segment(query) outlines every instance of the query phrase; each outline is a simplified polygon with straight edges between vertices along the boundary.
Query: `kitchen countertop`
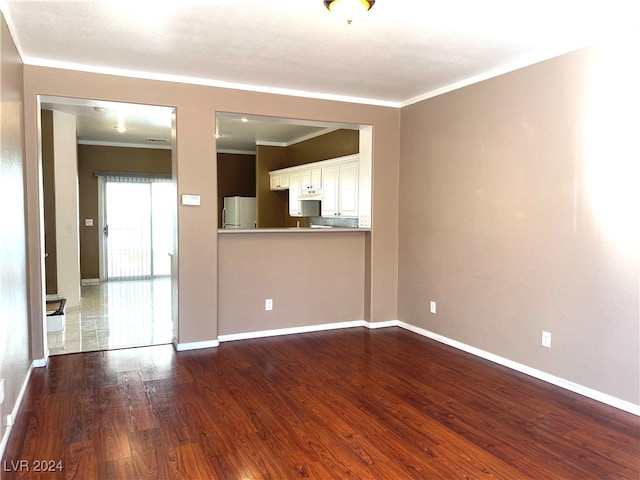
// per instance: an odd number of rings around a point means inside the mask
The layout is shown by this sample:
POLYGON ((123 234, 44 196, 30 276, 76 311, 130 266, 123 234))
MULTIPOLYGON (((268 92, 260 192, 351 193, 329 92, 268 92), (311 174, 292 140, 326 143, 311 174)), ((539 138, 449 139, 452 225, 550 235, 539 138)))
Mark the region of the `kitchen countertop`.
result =
POLYGON ((371 228, 356 228, 338 227, 322 228, 300 227, 285 227, 283 228, 269 228, 247 229, 218 229, 218 234, 223 234, 270 233, 337 233, 352 232, 350 233, 359 232, 370 232, 371 228))

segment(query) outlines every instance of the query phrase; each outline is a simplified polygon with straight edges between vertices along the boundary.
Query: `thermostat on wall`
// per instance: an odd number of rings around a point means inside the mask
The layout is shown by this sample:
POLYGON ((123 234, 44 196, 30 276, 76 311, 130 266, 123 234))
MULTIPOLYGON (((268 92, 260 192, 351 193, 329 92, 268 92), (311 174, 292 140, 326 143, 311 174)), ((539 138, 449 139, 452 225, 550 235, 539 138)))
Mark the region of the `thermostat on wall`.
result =
POLYGON ((182 205, 197 206, 201 205, 200 204, 200 195, 187 194, 183 194, 181 197, 181 201, 182 205))

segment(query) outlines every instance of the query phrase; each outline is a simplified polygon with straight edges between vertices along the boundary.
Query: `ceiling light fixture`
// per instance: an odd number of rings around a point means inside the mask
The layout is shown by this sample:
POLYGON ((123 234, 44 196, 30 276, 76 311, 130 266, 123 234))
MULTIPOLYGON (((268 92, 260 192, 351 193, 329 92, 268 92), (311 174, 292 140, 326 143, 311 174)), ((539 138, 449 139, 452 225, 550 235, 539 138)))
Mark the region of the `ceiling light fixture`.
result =
POLYGON ((375 0, 324 0, 324 4, 327 9, 341 18, 345 19, 348 24, 352 23, 354 19, 372 8, 375 3, 375 0))

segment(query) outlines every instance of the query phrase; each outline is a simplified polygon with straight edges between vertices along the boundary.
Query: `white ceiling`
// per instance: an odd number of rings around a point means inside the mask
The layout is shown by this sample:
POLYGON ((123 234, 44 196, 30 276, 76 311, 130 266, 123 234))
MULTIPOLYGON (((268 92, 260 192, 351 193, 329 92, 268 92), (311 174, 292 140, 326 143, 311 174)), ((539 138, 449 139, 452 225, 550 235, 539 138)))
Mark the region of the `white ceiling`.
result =
POLYGON ((588 45, 604 37, 636 26, 640 8, 638 0, 453 0, 378 0, 367 14, 350 25, 335 19, 320 0, 78 0, 0 0, 0 5, 25 63, 58 67, 323 98, 354 101, 398 107, 588 45))

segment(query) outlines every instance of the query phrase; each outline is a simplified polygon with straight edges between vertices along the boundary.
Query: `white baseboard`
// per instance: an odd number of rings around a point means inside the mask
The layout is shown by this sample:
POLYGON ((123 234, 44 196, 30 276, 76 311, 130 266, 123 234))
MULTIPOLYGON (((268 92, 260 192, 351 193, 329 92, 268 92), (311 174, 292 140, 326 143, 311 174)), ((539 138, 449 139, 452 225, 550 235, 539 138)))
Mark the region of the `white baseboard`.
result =
POLYGON ((270 337, 275 336, 296 334, 359 327, 365 327, 371 329, 387 328, 396 326, 447 345, 457 349, 538 379, 635 415, 640 416, 640 405, 635 404, 536 369, 480 349, 398 320, 393 320, 381 322, 369 322, 362 320, 353 321, 258 331, 234 334, 220 335, 218 341, 200 342, 188 344, 179 344, 174 341, 178 351, 202 348, 216 347, 223 342, 270 337))
POLYGON ((399 322, 396 320, 389 320, 391 321, 378 322, 374 322, 372 323, 368 322, 367 321, 365 326, 370 329, 375 329, 399 326, 399 322))
MULTIPOLYGON (((10 434, 19 412, 33 369, 33 363, 29 368, 27 374, 20 390, 13 408, 11 413, 12 421, 11 425, 7 426, 0 442, 0 458, 3 458, 10 434)), ((1 419, 4 423, 5 418, 1 419)))
POLYGON ((89 279, 81 279, 81 284, 82 286, 93 285, 99 285, 100 283, 100 279, 98 278, 91 278, 89 279))
POLYGON ((201 349, 219 347, 219 340, 213 340, 197 342, 185 343, 179 343, 175 338, 173 341, 174 348, 179 352, 184 351, 201 349))
POLYGON ((635 404, 584 386, 575 383, 505 358, 463 343, 406 323, 397 320, 396 325, 400 327, 444 344, 498 364, 570 391, 592 399, 635 415, 640 416, 640 405, 635 404))
POLYGON ((41 359, 37 359, 33 360, 32 364, 32 368, 42 368, 47 366, 48 365, 49 357, 48 350, 45 358, 41 359))
POLYGON ((222 342, 251 339, 294 334, 306 333, 346 328, 361 327, 367 327, 368 323, 363 320, 356 320, 358 321, 341 322, 326 324, 296 327, 258 331, 234 334, 221 335, 217 338, 222 342))

